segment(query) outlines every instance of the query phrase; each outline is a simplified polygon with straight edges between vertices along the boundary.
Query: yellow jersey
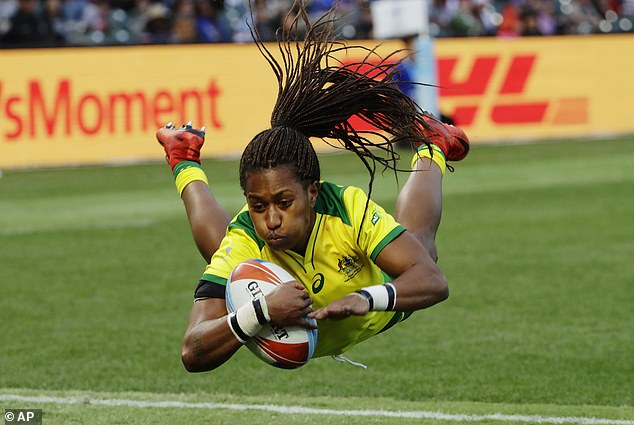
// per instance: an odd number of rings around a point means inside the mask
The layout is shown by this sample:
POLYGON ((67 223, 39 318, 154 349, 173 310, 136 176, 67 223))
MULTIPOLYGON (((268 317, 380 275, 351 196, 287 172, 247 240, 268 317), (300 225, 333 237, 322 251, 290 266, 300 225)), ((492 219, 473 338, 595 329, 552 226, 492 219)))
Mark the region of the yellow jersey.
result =
MULTIPOLYGON (((406 230, 395 219, 371 199, 364 219, 367 197, 361 189, 354 187, 345 187, 322 181, 315 206, 316 218, 304 256, 289 250, 283 251, 274 251, 257 235, 246 206, 234 217, 220 246, 206 268, 201 280, 225 286, 228 278, 234 267, 244 260, 255 258, 276 263, 293 275, 306 289, 314 301, 313 307, 317 309, 364 287, 392 281, 374 262, 381 250, 406 230)), ((364 316, 353 316, 340 321, 324 320, 318 322, 318 340, 314 356, 337 355, 405 318, 403 312, 386 312, 370 312, 364 316)))

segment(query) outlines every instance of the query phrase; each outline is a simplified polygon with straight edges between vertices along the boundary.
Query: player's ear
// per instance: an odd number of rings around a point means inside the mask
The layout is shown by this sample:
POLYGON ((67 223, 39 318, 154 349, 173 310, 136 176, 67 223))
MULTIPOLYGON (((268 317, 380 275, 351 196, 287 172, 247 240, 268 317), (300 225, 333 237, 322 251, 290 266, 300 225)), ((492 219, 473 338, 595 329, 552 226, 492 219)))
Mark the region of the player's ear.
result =
POLYGON ((320 181, 316 181, 309 184, 308 188, 308 192, 310 201, 311 208, 314 208, 320 187, 320 181))

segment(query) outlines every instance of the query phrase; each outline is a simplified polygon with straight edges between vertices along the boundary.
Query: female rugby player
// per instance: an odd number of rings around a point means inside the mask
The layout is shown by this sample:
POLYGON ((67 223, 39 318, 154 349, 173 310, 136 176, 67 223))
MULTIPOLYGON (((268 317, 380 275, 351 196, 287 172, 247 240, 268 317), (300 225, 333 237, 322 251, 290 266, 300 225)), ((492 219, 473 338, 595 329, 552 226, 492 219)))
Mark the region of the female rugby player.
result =
POLYGON ((417 311, 442 301, 448 297, 447 281, 436 263, 435 235, 441 219, 441 184, 447 161, 464 159, 469 149, 468 137, 459 129, 444 125, 427 114, 398 89, 394 76, 395 64, 384 61, 365 63, 373 54, 363 53, 366 60, 354 67, 340 65, 331 56, 336 50, 356 48, 333 43, 332 22, 328 15, 311 25, 304 13, 298 13, 290 30, 283 32, 279 44, 282 61, 278 62, 254 32, 255 44, 272 67, 280 88, 269 128, 256 135, 245 148, 240 161, 240 182, 247 204, 232 220, 211 194, 199 158, 205 129, 196 130, 189 124, 178 129, 169 124, 157 132, 157 139, 163 146, 185 206, 197 248, 209 263, 195 291, 195 298, 182 346, 182 361, 188 371, 208 371, 223 364, 268 321, 280 326, 294 325, 314 327, 306 318, 316 318, 319 333, 315 356, 338 355, 354 345, 385 330, 417 311), (335 139, 359 157, 370 171, 370 193, 377 163, 394 169, 397 157, 390 144, 395 141, 410 141, 417 149, 408 180, 398 196, 394 218, 367 196, 362 190, 321 181, 319 162, 309 137, 335 139), (298 281, 281 286, 268 295, 228 315, 224 296, 227 279, 235 265, 252 257, 274 262, 293 274, 298 281), (347 122, 355 114, 378 129, 371 139, 353 129, 347 122), (301 42, 293 38, 298 25, 306 25, 306 36, 301 42))

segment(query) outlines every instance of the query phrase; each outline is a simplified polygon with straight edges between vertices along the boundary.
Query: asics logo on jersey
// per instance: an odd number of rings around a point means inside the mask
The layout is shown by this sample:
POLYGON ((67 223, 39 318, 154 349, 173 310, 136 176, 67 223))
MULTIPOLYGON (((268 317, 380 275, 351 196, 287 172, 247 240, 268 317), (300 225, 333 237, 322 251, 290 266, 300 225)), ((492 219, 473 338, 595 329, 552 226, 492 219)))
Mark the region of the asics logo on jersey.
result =
POLYGON ((338 271, 344 273, 346 277, 345 281, 348 281, 353 278, 359 273, 363 266, 363 264, 359 261, 359 257, 352 255, 354 256, 345 256, 338 260, 338 271))
POLYGON ((324 287, 325 279, 324 275, 322 273, 318 273, 313 277, 312 284, 312 292, 315 294, 319 293, 323 288, 324 287))

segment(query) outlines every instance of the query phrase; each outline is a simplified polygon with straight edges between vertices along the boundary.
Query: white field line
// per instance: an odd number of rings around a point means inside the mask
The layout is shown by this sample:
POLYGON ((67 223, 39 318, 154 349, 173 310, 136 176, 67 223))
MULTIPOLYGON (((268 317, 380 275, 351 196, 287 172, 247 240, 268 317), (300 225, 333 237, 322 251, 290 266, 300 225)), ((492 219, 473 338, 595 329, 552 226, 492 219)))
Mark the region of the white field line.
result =
POLYGON ((326 415, 343 416, 408 418, 442 420, 461 422, 476 422, 488 420, 537 424, 569 424, 592 425, 634 425, 634 420, 625 420, 590 417, 559 417, 553 416, 502 414, 498 413, 484 414, 454 414, 430 411, 399 411, 377 410, 341 410, 267 404, 200 403, 176 401, 151 401, 120 399, 100 399, 81 397, 26 396, 6 394, 0 394, 0 401, 8 401, 72 405, 115 406, 142 408, 171 408, 200 409, 257 410, 284 414, 326 415))

